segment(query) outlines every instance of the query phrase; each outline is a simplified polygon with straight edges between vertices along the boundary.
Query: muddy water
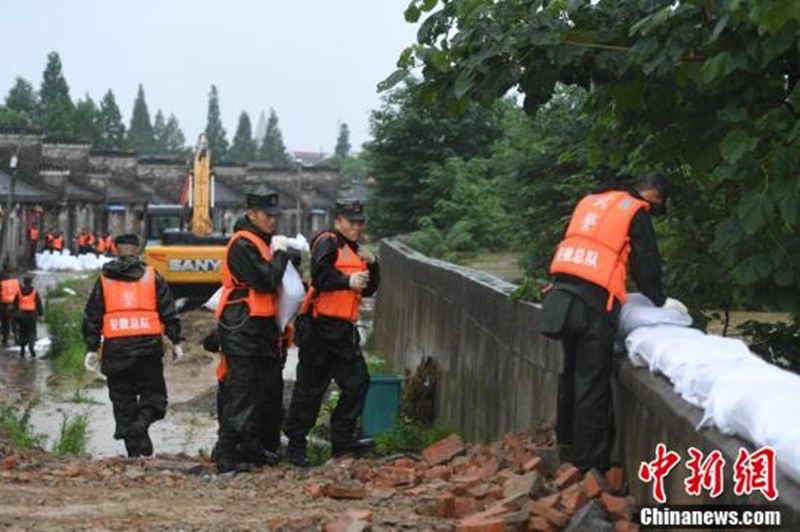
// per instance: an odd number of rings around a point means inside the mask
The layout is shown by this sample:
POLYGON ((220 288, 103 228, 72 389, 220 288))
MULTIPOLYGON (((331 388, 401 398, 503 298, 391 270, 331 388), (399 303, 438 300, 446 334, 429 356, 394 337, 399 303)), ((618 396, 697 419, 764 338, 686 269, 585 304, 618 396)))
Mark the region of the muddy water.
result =
MULTIPOLYGON (((31 420, 35 432, 47 435, 46 449, 51 449, 58 436, 64 418, 84 414, 88 416, 88 437, 87 452, 96 457, 125 455, 124 443, 113 439, 114 423, 112 409, 105 382, 100 379, 78 383, 60 378, 54 374, 45 356, 50 344, 45 325, 40 321, 38 328, 37 359, 19 359, 17 347, 0 350, 0 401, 26 402, 36 399, 37 403, 32 411, 31 420)), ((213 413, 213 391, 216 383, 215 376, 216 358, 204 355, 199 346, 185 345, 189 361, 176 364, 165 357, 165 372, 170 404, 166 418, 151 425, 150 433, 157 453, 181 453, 196 454, 200 451, 209 453, 216 439, 217 422, 213 413)), ((47 272, 34 272, 34 286, 43 293, 51 286, 65 279, 77 277, 81 273, 47 272)), ((373 299, 364 300, 359 328, 364 341, 370 333, 372 321, 373 299)), ((296 377, 297 348, 291 348, 283 375, 288 389, 296 377)), ((184 319, 184 334, 190 324, 184 319)))

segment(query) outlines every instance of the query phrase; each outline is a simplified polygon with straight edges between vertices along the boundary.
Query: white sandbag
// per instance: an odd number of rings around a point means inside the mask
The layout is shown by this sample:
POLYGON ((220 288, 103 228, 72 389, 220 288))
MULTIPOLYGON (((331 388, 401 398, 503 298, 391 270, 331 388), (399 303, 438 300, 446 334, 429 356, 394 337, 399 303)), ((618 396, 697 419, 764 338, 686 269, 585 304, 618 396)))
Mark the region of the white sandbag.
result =
POLYGON ((652 368, 652 363, 656 350, 666 342, 674 341, 681 338, 699 338, 705 336, 703 332, 692 328, 674 325, 653 325, 655 326, 640 327, 634 330, 625 338, 625 345, 630 359, 634 366, 652 368))
POLYGON ((691 316, 674 309, 668 309, 661 307, 656 307, 645 295, 638 293, 632 293, 627 296, 627 300, 620 313, 620 320, 617 335, 623 338, 627 337, 631 332, 640 327, 646 326, 670 324, 687 327, 692 324, 691 316))
POLYGON ((300 276, 292 264, 288 263, 283 277, 281 286, 279 290, 279 322, 280 328, 282 331, 299 310, 305 295, 305 289, 300 276))

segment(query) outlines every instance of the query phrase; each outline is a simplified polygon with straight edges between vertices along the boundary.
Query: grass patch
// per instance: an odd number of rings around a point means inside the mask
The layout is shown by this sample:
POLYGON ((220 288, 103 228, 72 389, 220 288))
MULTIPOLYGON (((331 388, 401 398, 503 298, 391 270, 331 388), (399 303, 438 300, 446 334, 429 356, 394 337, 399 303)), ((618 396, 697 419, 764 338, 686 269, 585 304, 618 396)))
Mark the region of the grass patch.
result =
POLYGON ((83 307, 97 276, 89 278, 66 280, 58 284, 47 293, 44 319, 47 324, 52 343, 51 354, 51 365, 54 372, 58 375, 66 375, 77 378, 84 375, 83 359, 86 349, 83 339, 82 326, 83 307))
POLYGON ((309 462, 312 466, 320 466, 326 463, 331 457, 331 447, 321 442, 311 440, 308 444, 307 455, 309 462))
POLYGON ((59 436, 53 446, 53 453, 60 456, 70 455, 77 456, 85 453, 88 440, 88 413, 84 413, 71 417, 64 415, 61 423, 59 436))
POLYGON ((0 433, 9 438, 17 447, 26 449, 30 448, 43 446, 47 439, 47 435, 35 433, 30 423, 30 419, 31 413, 36 404, 35 400, 28 403, 20 412, 18 408, 12 405, 5 403, 0 403, 0 433))
POLYGON ((418 452, 457 431, 442 423, 435 423, 429 427, 417 422, 403 421, 398 421, 393 429, 376 436, 375 441, 375 450, 377 454, 384 456, 404 452, 418 452))
POLYGON ((72 396, 69 400, 69 402, 77 404, 84 404, 99 405, 104 404, 86 395, 85 394, 83 388, 76 388, 72 396))

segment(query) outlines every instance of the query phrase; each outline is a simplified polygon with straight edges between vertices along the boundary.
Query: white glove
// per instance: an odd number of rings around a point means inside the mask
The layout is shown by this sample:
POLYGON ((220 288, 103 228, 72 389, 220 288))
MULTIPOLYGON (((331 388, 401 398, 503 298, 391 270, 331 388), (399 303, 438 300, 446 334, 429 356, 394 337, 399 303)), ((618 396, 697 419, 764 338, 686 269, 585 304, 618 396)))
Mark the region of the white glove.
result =
POLYGON ((680 301, 676 299, 668 297, 665 302, 662 308, 667 309, 675 310, 684 314, 689 314, 687 307, 680 301))
POLYGON ((366 247, 360 246, 358 252, 358 256, 370 264, 374 263, 376 261, 376 257, 365 248, 366 247))
POLYGON ((288 247, 288 238, 283 235, 276 235, 271 238, 273 252, 278 251, 287 251, 288 247))
POLYGON ((361 272, 350 275, 349 280, 349 284, 351 289, 358 290, 362 290, 366 287, 369 280, 369 276, 368 272, 361 272))
POLYGON ((179 361, 184 358, 184 352, 181 343, 177 343, 173 345, 173 361, 179 361))
POLYGON ((96 373, 100 373, 100 360, 97 352, 91 351, 86 353, 84 360, 84 366, 87 371, 96 373))

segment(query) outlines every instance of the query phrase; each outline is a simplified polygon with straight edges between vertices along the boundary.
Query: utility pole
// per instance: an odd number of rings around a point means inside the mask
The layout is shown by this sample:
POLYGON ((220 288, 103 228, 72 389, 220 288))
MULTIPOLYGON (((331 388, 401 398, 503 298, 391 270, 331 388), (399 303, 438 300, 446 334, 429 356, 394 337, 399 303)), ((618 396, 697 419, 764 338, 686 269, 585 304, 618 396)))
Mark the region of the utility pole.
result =
POLYGON ((297 169, 297 188, 296 211, 297 215, 296 222, 296 232, 298 235, 301 234, 302 223, 301 206, 301 172, 302 164, 300 158, 295 158, 295 161, 297 169))
POLYGON ((11 176, 8 194, 6 198, 6 204, 4 210, 2 229, 0 229, 0 243, 3 247, 0 251, 0 268, 3 267, 10 258, 10 242, 13 237, 10 233, 10 226, 16 186, 18 158, 21 148, 21 137, 17 146, 16 153, 11 157, 9 166, 11 171, 11 176))

